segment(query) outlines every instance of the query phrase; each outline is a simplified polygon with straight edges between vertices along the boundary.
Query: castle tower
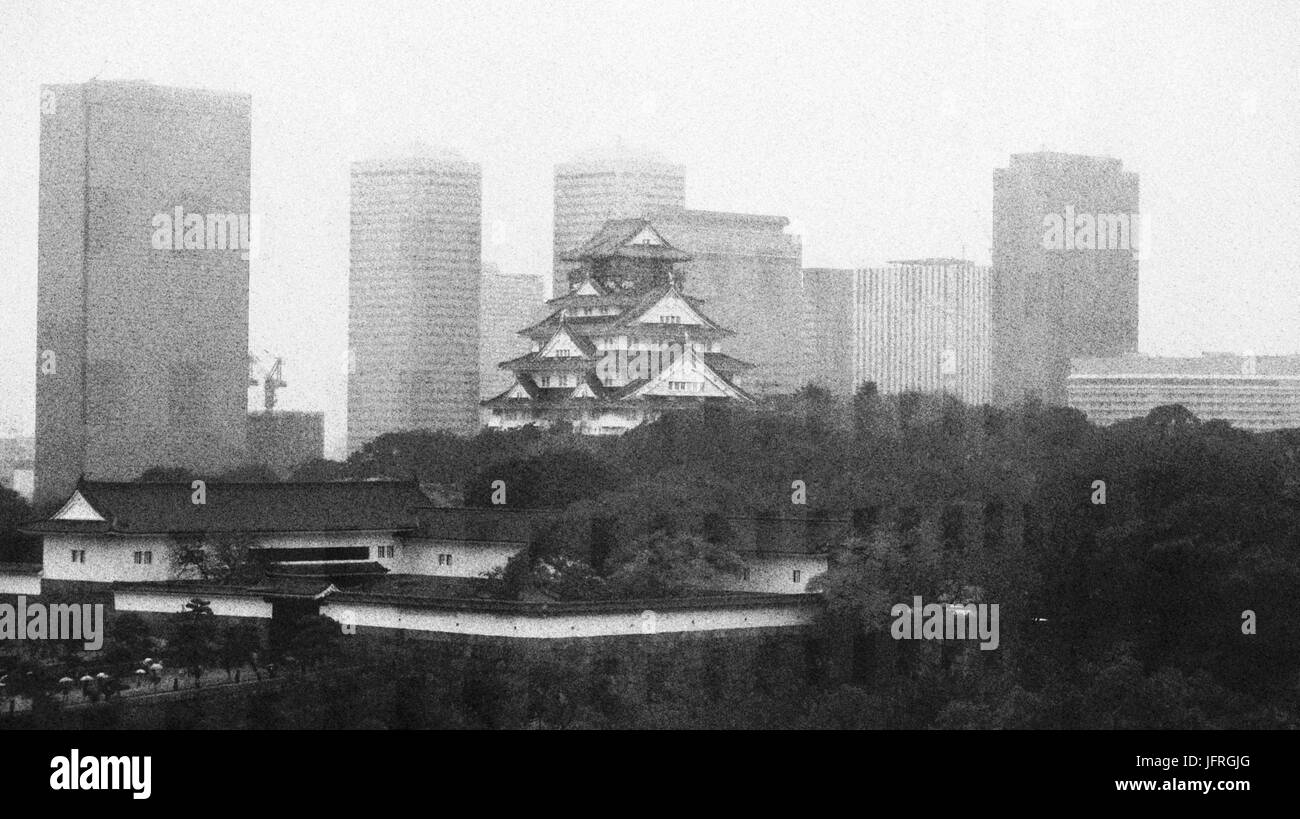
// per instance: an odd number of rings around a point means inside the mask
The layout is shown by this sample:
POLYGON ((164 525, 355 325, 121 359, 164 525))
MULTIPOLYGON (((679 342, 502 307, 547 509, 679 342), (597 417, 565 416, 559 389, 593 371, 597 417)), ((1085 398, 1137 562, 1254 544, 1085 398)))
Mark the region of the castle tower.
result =
POLYGON ((754 402, 735 382, 736 376, 752 366, 722 353, 721 341, 732 333, 704 315, 701 301, 685 295, 681 265, 691 257, 673 246, 645 219, 609 220, 594 237, 564 259, 579 265, 580 277, 571 291, 548 302, 553 311, 543 320, 519 332, 531 341, 532 352, 499 365, 514 374, 514 384, 504 392, 482 403, 485 426, 505 429, 534 424, 548 427, 563 423, 584 434, 619 434, 672 408, 713 401, 754 402))

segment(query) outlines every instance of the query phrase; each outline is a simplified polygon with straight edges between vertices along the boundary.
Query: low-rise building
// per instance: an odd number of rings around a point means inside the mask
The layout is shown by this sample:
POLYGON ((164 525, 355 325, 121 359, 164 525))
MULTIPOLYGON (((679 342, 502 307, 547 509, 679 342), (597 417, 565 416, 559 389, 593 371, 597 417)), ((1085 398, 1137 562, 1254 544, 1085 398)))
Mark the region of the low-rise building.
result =
POLYGON ((320 612, 350 627, 514 637, 568 637, 810 625, 819 605, 815 596, 803 594, 810 577, 826 569, 825 550, 805 537, 792 539, 788 549, 773 541, 770 526, 750 534, 741 520, 733 546, 749 568, 736 583, 670 600, 539 601, 506 599, 489 575, 531 544, 556 515, 549 511, 434 507, 415 482, 380 481, 275 483, 102 483, 82 480, 61 508, 49 518, 22 527, 43 540, 43 565, 0 568, 0 593, 32 595, 99 587, 112 592, 115 609, 165 614, 179 612, 195 596, 206 599, 215 615, 289 622, 305 613, 320 612))
POLYGON ((832 519, 804 516, 754 516, 728 518, 725 543, 741 560, 744 566, 739 575, 726 587, 734 590, 785 593, 800 593, 808 591, 810 580, 828 571, 830 554, 850 533, 850 521, 846 519, 832 519))
POLYGON ((1083 412, 1091 422, 1104 425, 1146 416, 1155 407, 1180 404, 1201 420, 1221 419, 1250 432, 1300 428, 1300 355, 1280 356, 1239 355, 1228 353, 1205 353, 1199 357, 1163 357, 1136 355, 1107 358, 1073 358, 1067 385, 1068 405, 1083 412))

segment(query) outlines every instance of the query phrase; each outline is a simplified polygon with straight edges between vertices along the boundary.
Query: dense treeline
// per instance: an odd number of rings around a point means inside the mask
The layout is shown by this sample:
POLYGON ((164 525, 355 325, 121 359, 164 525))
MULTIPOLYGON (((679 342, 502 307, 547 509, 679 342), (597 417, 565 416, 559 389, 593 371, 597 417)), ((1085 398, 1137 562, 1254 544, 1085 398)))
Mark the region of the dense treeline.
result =
MULTIPOLYGON (((855 536, 835 547, 831 571, 818 581, 828 600, 827 633, 854 646, 846 687, 819 688, 809 712, 836 723, 880 726, 1300 726, 1300 627, 1287 605, 1300 591, 1300 431, 1253 435, 1217 421, 1200 422, 1180 407, 1162 407, 1143 419, 1098 429, 1075 411, 1032 405, 1006 411, 921 395, 881 398, 869 385, 845 402, 811 387, 779 406, 757 411, 715 406, 677 413, 615 439, 595 440, 532 430, 465 439, 421 432, 382 437, 337 468, 347 477, 407 476, 460 489, 468 504, 489 505, 494 481, 505 480, 510 508, 554 507, 596 528, 588 540, 557 538, 526 559, 572 570, 574 594, 593 593, 589 575, 620 578, 646 549, 663 549, 665 537, 727 546, 717 521, 748 514, 820 515, 853 518, 855 536), (890 607, 919 595, 927 601, 980 601, 1000 605, 1002 639, 995 652, 896 642, 889 637, 890 607), (806 507, 792 503, 794 481, 806 486, 806 507)), ((639 578, 639 587, 674 589, 669 561, 639 578)), ((701 551, 677 548, 698 563, 701 551)))
MULTIPOLYGON (((952 399, 915 395, 884 398, 868 385, 847 401, 813 388, 757 411, 715 405, 676 413, 617 438, 588 438, 530 428, 462 437, 429 431, 382 435, 344 462, 316 461, 299 467, 294 479, 416 478, 452 503, 491 506, 495 481, 505 481, 507 508, 554 508, 562 513, 533 549, 501 574, 514 592, 541 591, 557 598, 689 592, 692 571, 730 571, 727 517, 759 514, 820 515, 851 519, 853 536, 832 545, 832 569, 817 581, 829 604, 822 635, 829 672, 812 683, 802 667, 785 669, 799 685, 772 695, 798 712, 798 724, 876 727, 1300 727, 1300 628, 1288 605, 1300 592, 1300 430, 1254 435, 1215 421, 1199 421, 1180 407, 1162 407, 1145 418, 1099 429, 1074 411, 1031 404, 1012 410, 964 406, 952 399), (1001 611, 999 648, 991 651, 890 638, 890 607, 917 597, 925 600, 997 603, 1001 611), (795 504, 797 481, 806 491, 806 505, 795 504)), ((676 688, 692 713, 732 701, 725 684, 710 705, 693 699, 718 687, 687 680, 676 688)))

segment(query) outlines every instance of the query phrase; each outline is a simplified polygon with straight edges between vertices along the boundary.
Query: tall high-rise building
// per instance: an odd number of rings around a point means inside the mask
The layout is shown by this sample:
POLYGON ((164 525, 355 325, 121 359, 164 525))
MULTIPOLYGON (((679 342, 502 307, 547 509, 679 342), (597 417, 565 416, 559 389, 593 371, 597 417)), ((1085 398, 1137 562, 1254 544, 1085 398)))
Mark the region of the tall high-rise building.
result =
POLYGON ((881 393, 925 392, 950 394, 966 403, 976 405, 990 402, 990 316, 989 312, 990 270, 961 260, 936 258, 894 262, 887 267, 855 271, 852 286, 853 312, 851 337, 853 350, 853 389, 867 381, 875 382, 881 393))
POLYGON ((1006 406, 1033 396, 1052 405, 1064 405, 1071 357, 1114 357, 1136 352, 1138 340, 1138 304, 1139 182, 1137 173, 1125 172, 1119 159, 1044 152, 1013 155, 1008 168, 994 170, 992 265, 996 272, 992 293, 994 400, 1006 406))
POLYGON ((68 495, 81 475, 98 480, 130 479, 153 466, 180 466, 204 473, 226 469, 244 457, 249 284, 251 99, 248 95, 162 87, 143 82, 93 82, 42 87, 40 158, 35 486, 38 502, 68 495))
POLYGON ((607 220, 644 217, 648 212, 685 206, 685 172, 683 166, 648 157, 621 156, 557 164, 555 168, 554 207, 554 257, 552 297, 558 298, 566 294, 573 283, 570 278, 580 273, 581 265, 560 257, 579 248, 598 232, 607 220))
POLYGON ((793 393, 811 380, 807 351, 801 243, 798 237, 784 231, 790 222, 786 217, 695 210, 671 209, 650 214, 650 221, 669 243, 692 256, 680 272, 690 292, 704 303, 711 316, 736 333, 728 343, 729 352, 751 363, 755 369, 747 375, 747 389, 755 396, 793 393))
POLYGON ((512 372, 499 367, 499 363, 527 353, 531 350, 531 342, 517 331, 542 317, 538 313, 546 307, 543 295, 544 283, 541 277, 532 275, 507 275, 485 271, 482 281, 480 332, 480 398, 489 398, 502 392, 514 382, 512 372))
POLYGON ((468 433, 477 428, 479 384, 479 335, 481 244, 481 172, 478 165, 447 154, 355 162, 351 172, 351 221, 349 329, 348 446, 351 452, 383 433, 414 429, 438 429, 468 433))
POLYGON ((808 381, 839 396, 850 396, 856 387, 854 383, 854 315, 855 311, 854 286, 856 271, 849 269, 808 268, 803 271, 807 315, 806 330, 809 364, 808 381))

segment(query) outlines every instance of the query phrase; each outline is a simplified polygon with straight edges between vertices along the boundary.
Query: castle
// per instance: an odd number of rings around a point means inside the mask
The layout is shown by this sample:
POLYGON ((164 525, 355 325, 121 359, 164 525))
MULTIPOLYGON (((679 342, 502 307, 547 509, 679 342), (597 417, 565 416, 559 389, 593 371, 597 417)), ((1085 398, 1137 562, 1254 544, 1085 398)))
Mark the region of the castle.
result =
POLYGON ((701 301, 684 294, 684 276, 677 267, 691 257, 667 242, 648 220, 638 219, 609 220, 584 246, 562 258, 581 265, 570 291, 550 300, 551 314, 519 332, 531 340, 532 352, 500 364, 514 373, 514 383, 502 393, 482 402, 484 426, 500 430, 535 424, 546 428, 564 425, 580 434, 620 434, 675 407, 713 401, 731 401, 752 404, 755 400, 734 382, 739 375, 753 366, 721 352, 722 339, 733 334, 704 314, 701 301))

